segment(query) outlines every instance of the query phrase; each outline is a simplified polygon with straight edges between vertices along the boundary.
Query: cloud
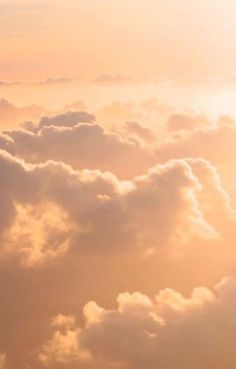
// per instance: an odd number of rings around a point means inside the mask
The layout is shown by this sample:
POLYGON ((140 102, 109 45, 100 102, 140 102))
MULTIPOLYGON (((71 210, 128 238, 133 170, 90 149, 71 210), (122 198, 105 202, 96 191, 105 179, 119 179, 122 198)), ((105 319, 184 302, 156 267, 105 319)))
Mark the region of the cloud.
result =
POLYGON ((108 74, 104 74, 102 75, 101 75, 94 80, 94 83, 101 84, 120 84, 127 83, 131 82, 131 79, 127 76, 121 74, 113 75, 108 74))
POLYGON ((126 121, 139 121, 145 124, 150 128, 150 126, 155 127, 157 122, 159 122, 158 129, 161 130, 161 127, 167 117, 175 112, 175 109, 171 106, 169 104, 160 102, 157 98, 151 98, 141 101, 129 101, 127 102, 115 101, 100 108, 96 110, 96 115, 99 121, 112 124, 122 123, 122 124, 126 121))
POLYGON ((0 81, 0 86, 14 86, 22 84, 20 83, 22 82, 14 81, 0 81))
POLYGON ((29 162, 34 163, 50 160, 61 161, 70 165, 76 169, 99 169, 103 171, 110 171, 122 178, 131 178, 135 175, 140 174, 153 164, 155 161, 150 151, 142 147, 138 140, 122 138, 118 133, 113 133, 106 130, 99 124, 83 123, 78 123, 81 121, 93 122, 94 117, 86 113, 75 112, 71 112, 51 118, 44 118, 40 121, 39 126, 27 127, 30 131, 22 130, 8 131, 7 134, 14 142, 12 149, 15 154, 29 162))
POLYGON ((84 102, 82 101, 74 101, 73 103, 69 104, 66 105, 64 109, 66 111, 86 111, 87 109, 87 108, 84 102))
POLYGON ((226 124, 196 128, 192 131, 175 136, 158 146, 154 140, 155 136, 144 126, 135 122, 126 123, 124 131, 114 133, 94 122, 95 117, 85 112, 69 111, 52 117, 44 117, 32 128, 5 131, 0 137, 1 148, 9 153, 2 151, 1 160, 5 167, 15 168, 12 175, 14 185, 7 183, 10 171, 4 169, 3 177, 7 185, 2 188, 2 200, 5 207, 0 220, 0 225, 5 243, 4 252, 8 254, 15 253, 22 265, 30 267, 59 258, 70 252, 82 252, 96 248, 99 239, 100 249, 109 252, 109 245, 113 244, 113 251, 136 250, 150 255, 163 248, 172 249, 180 253, 194 242, 198 243, 202 240, 223 243, 230 236, 235 219, 234 205, 229 194, 225 189, 224 174, 222 179, 221 166, 214 158, 210 139, 206 139, 205 134, 222 141, 223 148, 218 144, 218 150, 232 151, 227 141, 227 137, 234 141, 234 126, 226 124), (23 192, 18 193, 21 187, 33 197, 28 199, 23 192), (191 140, 201 135, 203 139, 196 138, 200 143, 195 145, 191 140), (26 227, 31 218, 31 228, 26 227), (229 132, 228 136, 219 131, 229 132))
POLYGON ((13 127, 18 125, 24 121, 25 120, 31 120, 38 119, 42 116, 44 109, 41 107, 37 105, 26 106, 22 107, 17 107, 12 104, 6 100, 1 98, 0 103, 0 125, 2 128, 7 127, 13 127))
POLYGON ((79 80, 78 78, 74 78, 58 77, 50 77, 45 80, 33 83, 31 84, 36 85, 60 85, 69 84, 75 82, 79 80))
POLYGON ((203 287, 194 289, 190 297, 185 297, 180 293, 171 289, 162 290, 153 300, 138 292, 132 294, 126 293, 120 294, 117 299, 118 308, 110 309, 103 309, 94 302, 90 301, 84 308, 85 324, 83 328, 69 326, 55 331, 51 339, 43 345, 39 357, 42 363, 49 367, 54 367, 60 363, 62 367, 83 368, 105 368, 138 369, 163 367, 169 369, 187 369, 191 368, 216 369, 220 368, 234 369, 236 364, 234 345, 236 334, 235 308, 236 304, 235 294, 236 290, 236 280, 225 278, 211 290, 203 287))
POLYGON ((70 223, 66 214, 61 208, 51 203, 43 203, 36 205, 19 205, 15 204, 15 216, 12 226, 4 233, 5 253, 12 253, 20 258, 22 266, 27 267, 32 267, 36 265, 41 265, 48 261, 64 256, 69 247, 70 233, 73 228, 72 224, 70 223))
POLYGON ((0 157, 0 175, 4 180, 1 188, 2 210, 0 220, 2 255, 20 258, 21 265, 30 267, 64 255, 70 249, 78 255, 94 250, 98 253, 120 252, 142 252, 155 251, 167 247, 176 249, 189 246, 190 240, 219 240, 220 234, 217 229, 218 223, 210 216, 215 212, 224 210, 226 222, 233 216, 230 200, 220 186, 213 168, 203 161, 200 163, 181 160, 155 166, 142 176, 136 177, 131 181, 121 181, 111 173, 87 170, 76 171, 62 163, 49 161, 44 164, 27 164, 2 151, 0 157), (201 175, 197 176, 197 170, 205 172, 215 186, 215 195, 207 192, 201 175), (204 201, 208 200, 207 211, 203 206, 199 190, 203 193, 204 201), (219 208, 214 205, 215 198, 219 200, 219 208))
POLYGON ((0 132, 0 147, 3 151, 4 150, 8 152, 12 152, 11 151, 14 145, 14 143, 13 139, 10 138, 9 135, 5 134, 2 132, 0 132))
MULTIPOLYGON (((224 281, 212 291, 206 288, 224 275, 233 273, 235 262, 235 220, 234 156, 235 130, 234 122, 225 118, 215 124, 198 125, 198 117, 192 116, 194 123, 189 130, 182 130, 180 117, 181 131, 168 131, 160 144, 159 137, 146 124, 130 121, 114 129, 96 120, 87 110, 78 111, 77 104, 62 113, 41 118, 38 123, 27 123, 20 129, 3 130, 0 135, 0 199, 1 203, 0 224, 0 262, 2 274, 0 289, 3 305, 0 323, 2 330, 1 350, 7 355, 7 368, 27 367, 39 369, 43 367, 80 369, 137 369, 163 367, 169 369, 209 368, 216 369, 212 351, 217 352, 219 368, 234 369, 234 362, 226 348, 226 337, 234 337, 232 331, 226 331, 220 316, 214 313, 226 297, 227 291, 234 282, 224 281), (117 309, 113 304, 114 297, 122 290, 144 291, 132 294, 126 293, 119 295, 117 309), (207 286, 193 292, 189 298, 183 297, 196 285, 207 286), (161 291, 156 298, 148 298, 157 290, 170 287, 161 291), (87 301, 91 302, 84 307, 85 325, 80 310, 87 301), (225 334, 221 343, 216 327, 225 334), (205 311, 210 311, 206 319, 205 311), (214 339, 209 338, 209 331, 214 339)), ((156 102, 149 100, 139 104, 140 111, 156 112, 156 102)), ((226 323, 232 320, 226 303, 224 308, 226 323)))
POLYGON ((234 149, 236 141, 236 125, 222 122, 223 124, 209 126, 209 127, 200 128, 178 136, 173 139, 163 143, 156 149, 156 157, 159 162, 164 162, 174 157, 175 158, 189 157, 194 158, 204 158, 211 162, 218 170, 222 179, 222 181, 228 190, 233 190, 232 186, 236 175, 235 168, 233 160, 234 156, 234 149))
POLYGON ((110 171, 121 178, 129 179, 144 172, 157 163, 163 163, 174 158, 203 158, 212 163, 218 170, 224 185, 228 191, 236 175, 233 169, 234 146, 236 141, 236 132, 234 122, 223 116, 216 125, 198 117, 191 117, 183 115, 172 116, 169 122, 177 116, 178 127, 162 136, 162 141, 158 140, 158 136, 149 128, 145 124, 141 124, 135 121, 128 121, 122 126, 112 129, 100 123, 95 123, 95 117, 89 113, 77 111, 71 111, 57 115, 43 118, 38 124, 27 123, 23 125, 24 130, 5 130, 4 135, 9 137, 7 148, 5 140, 0 142, 1 147, 31 163, 41 162, 52 159, 56 161, 62 161, 70 165, 75 169, 100 169, 104 171, 110 171))
POLYGON ((155 140, 155 135, 150 129, 143 125, 137 122, 133 121, 129 121, 125 123, 125 127, 126 133, 127 134, 133 135, 139 137, 140 139, 146 141, 144 142, 153 143, 155 140))
POLYGON ((5 353, 1 352, 0 353, 0 369, 5 369, 7 366, 6 367, 7 363, 7 357, 5 353))
MULTIPOLYGON (((65 112, 50 116, 43 116, 37 124, 31 121, 27 121, 20 125, 22 126, 20 127, 27 131, 37 134, 37 132, 38 132, 45 127, 55 126, 56 127, 71 127, 75 126, 79 123, 83 122, 92 123, 96 120, 95 116, 84 111, 78 111, 73 109, 72 111, 68 110, 65 112)), ((76 107, 83 104, 81 103, 75 103, 71 105, 72 108, 76 107)), ((9 130, 8 132, 9 136, 11 134, 11 130, 9 130)))
POLYGON ((47 117, 42 117, 39 123, 38 128, 39 129, 45 127, 54 125, 58 127, 72 127, 82 122, 91 123, 95 121, 95 116, 83 111, 68 111, 68 112, 56 115, 57 116, 47 117))
POLYGON ((192 116, 181 114, 174 114, 176 115, 171 115, 167 123, 167 127, 170 131, 174 132, 183 130, 184 131, 191 131, 197 128, 208 125, 209 123, 206 117, 202 116, 192 116))
POLYGON ((25 80, 16 81, 0 80, 0 86, 4 87, 21 86, 33 86, 31 87, 38 86, 49 86, 53 85, 57 86, 58 85, 65 85, 74 83, 78 82, 82 82, 83 81, 79 77, 75 77, 71 78, 60 76, 62 77, 49 77, 43 80, 35 81, 23 81, 25 80))

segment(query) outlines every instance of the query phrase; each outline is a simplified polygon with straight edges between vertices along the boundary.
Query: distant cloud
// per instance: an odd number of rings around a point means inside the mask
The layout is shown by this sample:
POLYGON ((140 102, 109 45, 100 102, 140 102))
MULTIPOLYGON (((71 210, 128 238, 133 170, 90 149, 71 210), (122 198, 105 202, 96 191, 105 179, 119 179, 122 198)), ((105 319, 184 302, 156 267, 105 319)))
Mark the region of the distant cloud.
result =
POLYGON ((0 86, 15 86, 20 85, 23 83, 16 81, 10 81, 12 82, 8 81, 0 81, 0 86))
POLYGON ((44 80, 33 83, 31 84, 38 85, 53 85, 68 84, 81 81, 80 78, 74 77, 76 78, 59 77, 50 77, 44 80))
POLYGON ((167 122, 167 126, 168 130, 173 132, 184 131, 191 131, 197 128, 203 127, 206 126, 210 124, 207 118, 206 117, 201 115, 197 116, 193 116, 185 114, 174 114, 169 117, 169 118, 167 122))
POLYGON ((126 134, 134 135, 147 142, 152 143, 154 142, 156 138, 154 133, 153 132, 153 131, 146 127, 146 126, 134 121, 130 121, 126 122, 124 127, 126 131, 126 134))
POLYGON ((44 81, 37 83, 40 84, 65 84, 70 83, 74 81, 73 79, 66 78, 60 77, 62 78, 49 78, 44 81))
POLYGON ((93 81, 94 83, 103 84, 120 84, 132 82, 132 79, 129 77, 125 75, 119 74, 115 75, 107 74, 103 74, 98 77, 93 81))
POLYGON ((30 120, 39 119, 42 115, 44 111, 44 108, 40 106, 36 105, 32 105, 28 106, 18 107, 12 104, 7 100, 2 98, 1 100, 0 98, 0 127, 4 128, 7 127, 13 127, 18 125, 24 121, 26 120, 30 120))
POLYGON ((150 98, 145 100, 137 101, 129 101, 123 102, 118 100, 112 101, 112 102, 97 109, 96 112, 97 119, 104 122, 113 123, 124 123, 127 121, 139 121, 149 126, 149 127, 154 125, 160 130, 162 124, 169 115, 174 114, 175 110, 172 106, 166 103, 161 102, 156 98, 150 98), (158 127, 156 122, 159 122, 158 127))
POLYGON ((80 111, 67 111, 69 112, 59 114, 51 117, 42 117, 39 123, 38 128, 39 130, 43 128, 43 127, 50 126, 54 125, 58 127, 72 127, 78 124, 79 123, 91 123, 95 121, 95 116, 86 112, 80 111))
POLYGON ((5 80, 0 81, 0 87, 9 86, 43 86, 71 84, 72 83, 81 82, 82 84, 82 79, 81 79, 78 77, 71 78, 65 77, 49 77, 44 80, 34 81, 28 82, 30 81, 3 81, 5 80))

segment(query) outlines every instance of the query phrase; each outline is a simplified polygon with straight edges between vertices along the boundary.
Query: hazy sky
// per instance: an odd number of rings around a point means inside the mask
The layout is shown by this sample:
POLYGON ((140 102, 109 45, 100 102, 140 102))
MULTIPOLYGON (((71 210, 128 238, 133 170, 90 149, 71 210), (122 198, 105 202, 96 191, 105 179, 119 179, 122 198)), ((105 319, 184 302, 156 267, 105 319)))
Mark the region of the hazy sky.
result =
POLYGON ((0 20, 1 34, 0 38, 1 56, 1 79, 34 80, 38 78, 47 78, 51 76, 82 77, 95 77, 100 74, 109 73, 115 74, 120 73, 134 77, 148 79, 158 77, 165 78, 190 77, 195 78, 199 76, 230 74, 235 71, 236 54, 235 49, 236 5, 233 0, 207 0, 203 1, 191 0, 122 0, 118 1, 110 0, 73 0, 67 1, 61 0, 37 1, 30 0, 26 1, 0 1, 0 20))

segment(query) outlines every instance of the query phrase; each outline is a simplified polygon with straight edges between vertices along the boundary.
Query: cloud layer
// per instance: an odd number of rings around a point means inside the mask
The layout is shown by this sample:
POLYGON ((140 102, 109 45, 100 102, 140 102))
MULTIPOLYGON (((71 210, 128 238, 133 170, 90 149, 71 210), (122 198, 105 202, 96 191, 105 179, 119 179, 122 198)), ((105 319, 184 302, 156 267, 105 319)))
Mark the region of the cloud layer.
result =
MULTIPOLYGON (((19 367, 37 369, 45 368, 102 369, 138 369, 162 367, 169 369, 223 369, 233 369, 235 365, 233 340, 236 333, 233 314, 235 286, 235 252, 234 247, 236 216, 235 211, 235 189, 234 148, 236 141, 234 120, 222 116, 217 123, 200 116, 171 113, 162 129, 162 139, 145 123, 125 119, 122 125, 108 125, 97 120, 93 114, 72 109, 56 114, 42 117, 37 121, 27 122, 19 128, 2 130, 0 134, 0 197, 1 203, 0 226, 0 264, 3 276, 0 287, 2 304, 0 346, 0 368, 15 369, 19 367), (214 287, 215 281, 231 274, 214 287), (118 306, 114 307, 114 299, 117 295, 118 306), (142 292, 120 292, 134 289, 142 292), (13 335, 15 331, 25 334, 13 335), (206 286, 195 289, 196 285, 206 286), (160 290, 156 297, 151 297, 160 290)), ((152 101, 142 102, 142 109, 156 109, 156 103, 152 101)))
POLYGON ((195 288, 190 297, 185 297, 178 292, 171 289, 162 290, 153 300, 138 292, 132 294, 126 293, 120 294, 117 299, 117 309, 103 309, 94 302, 90 302, 84 307, 85 325, 81 330, 77 325, 73 317, 60 315, 55 318, 52 325, 54 332, 51 339, 44 344, 39 354, 39 360, 47 367, 51 367, 56 364, 61 368, 67 367, 78 368, 90 368, 101 367, 105 368, 138 369, 164 367, 168 369, 191 368, 215 369, 222 368, 233 369, 236 364, 234 343, 236 334, 235 309, 235 302, 236 282, 228 277, 215 286, 213 291, 206 288, 195 288))

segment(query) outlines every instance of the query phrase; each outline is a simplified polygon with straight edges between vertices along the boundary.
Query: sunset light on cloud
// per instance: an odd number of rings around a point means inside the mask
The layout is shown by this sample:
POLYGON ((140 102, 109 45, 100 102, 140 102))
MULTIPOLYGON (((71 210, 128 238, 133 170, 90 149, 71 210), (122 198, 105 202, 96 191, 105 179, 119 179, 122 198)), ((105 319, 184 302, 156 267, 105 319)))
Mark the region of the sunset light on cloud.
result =
POLYGON ((235 369, 236 312, 236 173, 235 158, 236 136, 236 2, 231 0, 5 0, 0 0, 0 205, 0 369, 235 369))

